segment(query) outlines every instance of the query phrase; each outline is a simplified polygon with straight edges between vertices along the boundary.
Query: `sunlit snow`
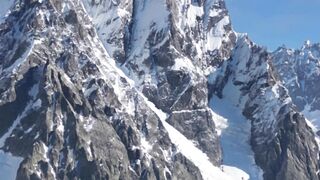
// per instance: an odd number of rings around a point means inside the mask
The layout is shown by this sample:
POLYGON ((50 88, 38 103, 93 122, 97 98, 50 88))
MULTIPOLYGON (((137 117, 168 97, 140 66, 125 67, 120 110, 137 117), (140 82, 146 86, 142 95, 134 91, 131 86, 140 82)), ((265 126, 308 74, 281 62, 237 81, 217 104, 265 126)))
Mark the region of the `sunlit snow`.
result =
POLYGON ((254 155, 249 144, 250 132, 251 128, 250 121, 245 118, 242 114, 239 108, 224 99, 220 99, 215 96, 210 100, 210 105, 214 112, 223 117, 227 120, 227 128, 223 129, 220 136, 223 153, 223 164, 230 166, 234 166, 243 170, 250 175, 250 180, 262 180, 262 171, 255 163, 254 159, 254 155))
POLYGON ((165 113, 155 107, 155 105, 149 101, 141 94, 140 94, 145 100, 148 105, 158 116, 162 122, 165 128, 168 132, 170 138, 177 148, 179 152, 180 152, 198 167, 201 173, 204 180, 225 180, 242 179, 246 180, 250 178, 247 173, 236 167, 229 166, 219 167, 214 166, 209 160, 208 156, 195 146, 192 141, 189 140, 177 130, 165 121, 167 116, 165 113))

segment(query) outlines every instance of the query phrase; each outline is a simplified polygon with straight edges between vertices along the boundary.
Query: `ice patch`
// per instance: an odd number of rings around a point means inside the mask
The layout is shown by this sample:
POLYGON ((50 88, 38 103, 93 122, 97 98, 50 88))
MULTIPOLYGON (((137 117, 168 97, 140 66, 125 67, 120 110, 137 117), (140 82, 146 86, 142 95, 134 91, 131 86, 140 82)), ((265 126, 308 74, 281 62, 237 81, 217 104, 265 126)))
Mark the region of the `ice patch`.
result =
MULTIPOLYGON (((227 99, 220 99, 214 95, 210 101, 210 106, 217 115, 212 117, 217 121, 221 121, 225 123, 224 121, 215 119, 216 118, 220 119, 224 118, 227 122, 227 128, 223 123, 224 126, 221 131, 221 142, 223 153, 223 165, 233 166, 241 169, 250 175, 250 180, 262 180, 263 171, 255 164, 254 155, 249 144, 251 127, 250 121, 243 116, 240 109, 227 99)), ((232 171, 231 173, 236 172, 230 167, 224 167, 224 171, 232 171)), ((246 178, 249 179, 249 177, 246 178)))
POLYGON ((16 179, 16 177, 17 171, 19 167, 21 162, 22 162, 23 158, 19 157, 12 156, 10 153, 5 153, 2 151, 0 151, 0 175, 1 179, 7 180, 16 179))
POLYGON ((10 8, 13 6, 14 0, 1 0, 0 3, 0 24, 2 24, 5 20, 5 19, 10 12, 10 8))
POLYGON ((223 133, 221 132, 228 127, 228 121, 227 119, 223 117, 218 114, 217 114, 211 110, 212 117, 214 121, 217 133, 219 136, 223 133))

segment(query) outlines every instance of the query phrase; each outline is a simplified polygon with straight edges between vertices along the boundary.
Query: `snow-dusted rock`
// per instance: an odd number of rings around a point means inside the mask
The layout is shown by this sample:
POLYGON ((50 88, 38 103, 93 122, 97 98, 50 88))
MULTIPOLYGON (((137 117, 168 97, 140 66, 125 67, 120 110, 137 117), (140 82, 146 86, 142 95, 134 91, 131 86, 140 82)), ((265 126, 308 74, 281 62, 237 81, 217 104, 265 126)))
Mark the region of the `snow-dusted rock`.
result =
MULTIPOLYGON (((138 0, 134 1, 130 0, 20 0, 7 2, 0 12, 0 131, 1 159, 9 159, 12 165, 9 176, 19 179, 212 179, 261 179, 261 171, 257 165, 263 170, 265 179, 316 179, 318 168, 314 136, 301 115, 297 113, 288 93, 276 76, 269 52, 252 43, 246 36, 235 33, 232 29, 229 15, 223 0, 138 0), (226 128, 237 125, 214 112, 217 105, 209 105, 209 101, 213 94, 236 107, 237 113, 241 112, 251 121, 251 126, 245 126, 241 123, 244 130, 238 137, 251 137, 252 152, 246 140, 239 141, 244 147, 252 166, 240 167, 238 163, 227 164, 223 159, 230 151, 221 148, 219 135, 223 135, 226 128), (253 152, 256 162, 252 160, 253 152)), ((222 138, 223 144, 234 143, 234 139, 222 138)), ((242 115, 241 120, 246 120, 242 115)))
POLYGON ((263 179, 318 179, 317 170, 319 168, 317 159, 318 155, 318 148, 311 129, 307 124, 306 120, 298 111, 292 101, 287 90, 281 83, 273 66, 271 54, 262 48, 250 41, 246 35, 240 35, 229 63, 227 60, 223 71, 211 75, 212 89, 221 97, 228 100, 235 105, 242 109, 242 113, 251 121, 251 145, 255 155, 255 160, 264 172, 263 179))
POLYGON ((273 60, 274 64, 283 83, 289 91, 291 97, 293 101, 297 106, 300 111, 318 128, 320 124, 319 114, 320 112, 320 105, 319 101, 320 95, 319 89, 320 71, 320 44, 311 44, 310 41, 306 41, 302 48, 297 50, 289 49, 285 47, 281 47, 276 50, 273 54, 273 60))

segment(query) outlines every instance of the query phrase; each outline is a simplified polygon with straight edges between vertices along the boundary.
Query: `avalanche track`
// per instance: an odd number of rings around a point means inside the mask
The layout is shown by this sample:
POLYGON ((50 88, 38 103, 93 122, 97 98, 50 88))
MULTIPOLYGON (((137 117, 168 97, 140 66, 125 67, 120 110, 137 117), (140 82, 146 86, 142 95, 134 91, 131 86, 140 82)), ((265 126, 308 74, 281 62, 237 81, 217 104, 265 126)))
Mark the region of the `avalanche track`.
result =
POLYGON ((251 149, 249 142, 250 142, 250 130, 251 128, 250 121, 243 116, 239 108, 229 102, 225 99, 220 99, 215 96, 210 99, 210 106, 215 113, 223 118, 216 118, 215 120, 217 125, 221 127, 221 134, 220 139, 222 147, 223 153, 223 164, 229 166, 233 166, 243 170, 244 171, 249 174, 251 180, 263 180, 262 176, 263 172, 256 164, 254 158, 254 154, 251 149))

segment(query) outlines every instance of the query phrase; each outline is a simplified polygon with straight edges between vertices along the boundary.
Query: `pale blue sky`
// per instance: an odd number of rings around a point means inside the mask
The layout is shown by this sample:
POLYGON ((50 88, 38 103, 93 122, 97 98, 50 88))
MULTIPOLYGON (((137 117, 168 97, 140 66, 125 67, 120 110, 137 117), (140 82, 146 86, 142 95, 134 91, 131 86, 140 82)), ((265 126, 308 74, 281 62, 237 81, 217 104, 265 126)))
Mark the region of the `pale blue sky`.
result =
POLYGON ((226 0, 227 7, 228 7, 234 29, 238 32, 244 32, 248 33, 252 40, 261 45, 268 47, 269 50, 273 50, 285 43, 286 47, 295 48, 300 48, 303 44, 305 40, 311 40, 311 42, 320 42, 320 0, 226 0))

